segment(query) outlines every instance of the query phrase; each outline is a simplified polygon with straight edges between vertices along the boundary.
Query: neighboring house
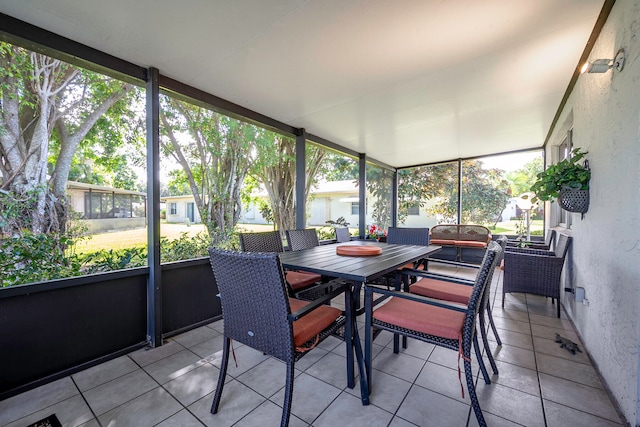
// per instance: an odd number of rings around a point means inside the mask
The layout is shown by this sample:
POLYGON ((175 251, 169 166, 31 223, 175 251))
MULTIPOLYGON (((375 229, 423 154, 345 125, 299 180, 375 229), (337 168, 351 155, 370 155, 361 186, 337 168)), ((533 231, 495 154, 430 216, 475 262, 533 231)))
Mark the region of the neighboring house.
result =
POLYGON ((518 216, 521 210, 517 207, 517 203, 518 197, 513 197, 508 199, 507 205, 503 211, 501 215, 501 221, 504 222, 509 221, 510 219, 518 216))
MULTIPOLYGON (((357 227, 359 223, 359 192, 355 181, 351 180, 323 182, 312 188, 307 207, 308 218, 307 225, 312 226, 324 226, 328 220, 336 220, 341 217, 353 227, 357 227)), ((187 219, 192 223, 200 223, 201 219, 192 195, 162 197, 160 201, 166 204, 166 222, 171 223, 186 223, 187 219)), ((401 225, 409 227, 430 227, 437 224, 437 219, 427 215, 427 207, 416 207, 409 210, 409 215, 401 225)), ((252 203, 243 210, 239 222, 246 224, 266 224, 270 223, 262 216, 258 205, 252 203)), ((261 190, 253 195, 267 201, 266 191, 261 190)), ((373 222, 371 215, 372 209, 369 205, 367 212, 367 226, 373 222)))
MULTIPOLYGON (((503 211, 501 215, 500 221, 505 222, 510 220, 514 218, 522 218, 523 210, 519 208, 517 204, 519 197, 513 197, 508 200, 507 205, 503 211)), ((543 204, 532 211, 532 215, 536 215, 541 218, 544 214, 543 204)))
MULTIPOLYGON (((359 219, 359 210, 358 189, 354 180, 345 180, 320 183, 313 187, 307 205, 308 220, 307 224, 311 226, 320 226, 325 225, 328 220, 335 220, 342 216, 353 227, 357 226, 359 219)), ((256 203, 246 206, 240 218, 240 223, 251 224, 268 224, 267 220, 263 217, 256 203)), ((254 196, 268 200, 266 191, 260 190, 254 196)))
POLYGON ((146 226, 146 193, 126 190, 84 183, 69 181, 67 187, 67 194, 71 208, 80 218, 87 227, 89 233, 94 233, 106 231, 141 228, 146 226))
MULTIPOLYGON (((322 182, 313 187, 307 204, 307 212, 308 216, 307 225, 312 226, 324 226, 328 220, 336 220, 341 217, 353 227, 358 227, 360 208, 358 187, 355 180, 342 180, 338 181, 322 182)), ((409 214, 400 226, 415 227, 434 226, 437 222, 436 218, 427 215, 427 207, 417 207, 410 209, 409 214)), ((256 205, 250 204, 244 211, 240 219, 240 223, 257 224, 267 224, 256 205)), ((366 220, 368 226, 373 222, 371 214, 373 201, 369 200, 367 209, 366 220)), ((261 191, 256 196, 267 199, 266 192, 261 191)))
POLYGON ((188 223, 192 224, 197 223, 201 223, 201 218, 192 195, 184 195, 180 196, 171 196, 161 197, 161 202, 164 202, 166 206, 166 221, 169 223, 188 223))
MULTIPOLYGON (((309 216, 308 225, 313 226, 325 225, 328 220, 335 220, 342 216, 352 227, 358 227, 360 210, 359 191, 355 181, 351 180, 318 183, 312 190, 307 207, 309 216)), ((438 223, 437 218, 428 214, 428 208, 436 204, 435 200, 425 201, 424 206, 416 206, 409 208, 408 215, 398 225, 402 227, 432 227, 438 223)), ((372 215, 374 199, 367 195, 366 226, 374 223, 372 215)))
POLYGON ((357 226, 359 222, 359 213, 360 209, 359 200, 359 189, 354 180, 343 180, 318 183, 311 191, 307 206, 308 219, 307 224, 313 226, 320 226, 325 225, 328 220, 335 220, 342 217, 353 227, 357 226))

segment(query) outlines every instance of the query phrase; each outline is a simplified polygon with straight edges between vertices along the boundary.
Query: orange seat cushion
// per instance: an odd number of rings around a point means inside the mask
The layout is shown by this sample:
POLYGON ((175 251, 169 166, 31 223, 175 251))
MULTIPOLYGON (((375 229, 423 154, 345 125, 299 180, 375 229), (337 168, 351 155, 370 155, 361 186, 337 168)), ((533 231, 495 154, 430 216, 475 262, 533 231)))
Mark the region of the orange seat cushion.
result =
POLYGON ((484 248, 488 247, 486 242, 474 241, 460 240, 456 240, 455 243, 456 246, 465 247, 480 248, 484 248))
POLYGON ((318 274, 305 272, 295 271, 288 271, 284 274, 286 275, 286 280, 294 291, 300 290, 310 286, 316 283, 321 281, 322 277, 318 274))
MULTIPOLYGON (((293 322, 294 344, 297 348, 313 338, 329 326, 341 315, 341 311, 337 308, 324 305, 321 305, 305 316, 293 322)), ((291 298, 289 298, 290 309, 292 313, 300 309, 309 304, 309 302, 291 298)))
POLYGON ((455 240, 437 239, 431 239, 430 242, 430 244, 439 245, 455 245, 456 241, 455 240))
POLYGON ((375 246, 364 246, 346 245, 336 247, 336 254, 346 256, 373 256, 378 255, 382 253, 382 248, 375 246))
POLYGON ((410 285, 410 292, 432 298, 467 305, 473 289, 473 286, 468 286, 430 278, 423 278, 414 284, 410 285))
POLYGON ((381 306, 373 312, 373 317, 379 321, 428 334, 450 339, 461 340, 465 316, 465 312, 459 312, 404 299, 396 298, 391 298, 387 303, 381 306))
POLYGON ((401 269, 407 268, 411 269, 424 270, 424 265, 425 264, 421 263, 416 267, 415 268, 414 263, 408 263, 398 268, 401 269))

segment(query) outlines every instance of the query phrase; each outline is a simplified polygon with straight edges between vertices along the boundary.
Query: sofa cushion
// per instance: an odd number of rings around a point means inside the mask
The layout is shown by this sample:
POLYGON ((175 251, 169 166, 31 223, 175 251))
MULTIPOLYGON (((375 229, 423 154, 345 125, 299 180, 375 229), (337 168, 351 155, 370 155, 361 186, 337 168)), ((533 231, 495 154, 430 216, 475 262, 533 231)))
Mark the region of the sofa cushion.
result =
POLYGON ((430 244, 439 245, 455 245, 456 240, 435 239, 431 239, 430 242, 430 244))
POLYGON ((456 240, 454 244, 457 246, 463 247, 480 248, 486 248, 488 243, 479 241, 462 240, 456 240))

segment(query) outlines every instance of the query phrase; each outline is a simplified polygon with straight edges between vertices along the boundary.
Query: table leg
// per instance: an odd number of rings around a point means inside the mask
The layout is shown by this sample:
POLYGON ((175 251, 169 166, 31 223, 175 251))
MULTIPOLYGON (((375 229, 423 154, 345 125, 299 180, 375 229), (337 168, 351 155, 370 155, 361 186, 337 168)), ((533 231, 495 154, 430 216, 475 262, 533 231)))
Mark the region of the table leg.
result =
POLYGON ((360 379, 361 396, 363 405, 369 405, 368 386, 368 378, 363 355, 363 351, 359 336, 356 319, 357 315, 356 304, 356 298, 359 303, 359 296, 363 283, 357 281, 351 288, 351 292, 346 292, 347 324, 345 328, 345 339, 347 355, 347 364, 348 388, 355 388, 354 355, 355 352, 355 362, 357 362, 360 379))
POLYGON ((346 348, 347 376, 348 386, 350 388, 355 388, 354 369, 353 363, 354 361, 353 334, 355 319, 355 309, 353 301, 353 290, 354 286, 351 286, 349 290, 345 294, 345 313, 347 318, 346 321, 344 336, 346 348))

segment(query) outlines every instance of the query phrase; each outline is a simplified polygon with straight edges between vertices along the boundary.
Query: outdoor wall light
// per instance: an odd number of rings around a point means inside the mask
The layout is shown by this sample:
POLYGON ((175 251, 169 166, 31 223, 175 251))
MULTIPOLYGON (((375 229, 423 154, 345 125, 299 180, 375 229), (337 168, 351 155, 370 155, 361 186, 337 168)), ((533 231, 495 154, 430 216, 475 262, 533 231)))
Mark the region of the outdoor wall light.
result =
POLYGON ((598 59, 593 61, 589 61, 584 64, 581 70, 581 74, 588 73, 604 73, 613 68, 618 71, 622 71, 625 61, 625 53, 623 49, 620 49, 613 60, 611 59, 598 59))

